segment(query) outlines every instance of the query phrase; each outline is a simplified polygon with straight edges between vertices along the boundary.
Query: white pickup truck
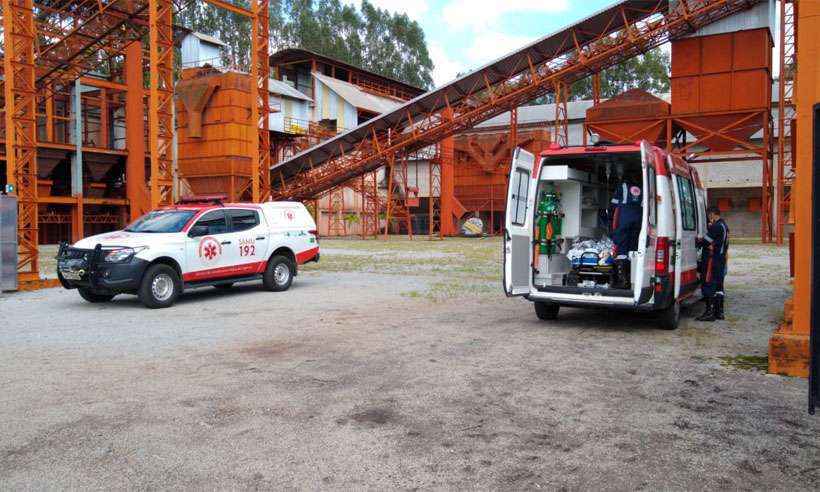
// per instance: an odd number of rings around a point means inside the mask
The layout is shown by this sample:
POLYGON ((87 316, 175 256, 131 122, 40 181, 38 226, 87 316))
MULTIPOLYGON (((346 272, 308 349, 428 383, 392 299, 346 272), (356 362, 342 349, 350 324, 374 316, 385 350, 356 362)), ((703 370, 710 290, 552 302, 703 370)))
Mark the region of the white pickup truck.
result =
POLYGON ((289 288, 300 264, 319 260, 319 247, 315 222, 305 207, 299 202, 280 202, 223 204, 218 201, 188 201, 175 206, 155 210, 139 218, 123 230, 88 237, 71 246, 61 244, 57 258, 58 279, 67 290, 76 288, 83 299, 95 303, 109 301, 119 294, 136 294, 144 305, 150 308, 170 307, 184 290, 208 286, 226 289, 239 282, 261 280, 268 291, 283 291, 289 288))

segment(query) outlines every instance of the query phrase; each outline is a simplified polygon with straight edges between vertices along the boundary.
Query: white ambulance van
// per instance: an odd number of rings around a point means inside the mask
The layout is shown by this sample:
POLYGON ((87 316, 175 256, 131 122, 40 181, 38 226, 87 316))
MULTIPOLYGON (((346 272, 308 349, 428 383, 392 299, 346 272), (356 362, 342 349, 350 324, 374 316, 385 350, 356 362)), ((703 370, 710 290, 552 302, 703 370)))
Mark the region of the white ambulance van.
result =
POLYGON ((121 230, 88 237, 71 246, 62 243, 57 258, 57 271, 60 282, 67 289, 77 289, 82 298, 91 303, 107 302, 120 294, 135 294, 148 308, 162 308, 171 306, 183 291, 209 286, 226 289, 237 283, 260 280, 268 291, 283 291, 289 288, 301 264, 319 261, 319 246, 315 222, 303 204, 297 202, 223 203, 220 199, 194 198, 183 200, 179 205, 153 210, 121 230))
POLYGON ((603 308, 658 312, 660 328, 675 329, 679 322, 681 302, 697 300, 700 284, 698 239, 705 237, 707 196, 695 169, 682 159, 644 141, 632 145, 598 145, 583 147, 562 147, 554 145, 537 157, 521 149, 514 151, 508 190, 503 250, 504 289, 508 296, 522 296, 534 303, 536 315, 541 319, 556 319, 560 306, 603 308), (628 267, 619 272, 613 267, 611 245, 614 205, 622 188, 637 197, 633 247, 628 251, 617 252, 628 267))

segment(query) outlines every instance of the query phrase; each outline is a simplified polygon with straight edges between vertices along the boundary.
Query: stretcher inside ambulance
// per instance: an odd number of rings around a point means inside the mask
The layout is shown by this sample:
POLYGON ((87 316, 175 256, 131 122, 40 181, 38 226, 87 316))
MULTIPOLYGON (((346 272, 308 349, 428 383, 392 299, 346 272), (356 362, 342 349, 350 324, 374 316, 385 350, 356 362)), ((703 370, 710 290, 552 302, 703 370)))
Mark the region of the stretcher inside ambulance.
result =
POLYGON ((507 209, 505 241, 505 289, 508 295, 523 295, 535 303, 538 316, 545 319, 555 318, 560 305, 590 306, 659 311, 669 328, 677 326, 680 302, 694 294, 699 283, 697 238, 704 235, 706 196, 695 169, 682 160, 646 142, 633 145, 574 147, 553 146, 537 158, 521 149, 516 149, 511 170, 507 209))

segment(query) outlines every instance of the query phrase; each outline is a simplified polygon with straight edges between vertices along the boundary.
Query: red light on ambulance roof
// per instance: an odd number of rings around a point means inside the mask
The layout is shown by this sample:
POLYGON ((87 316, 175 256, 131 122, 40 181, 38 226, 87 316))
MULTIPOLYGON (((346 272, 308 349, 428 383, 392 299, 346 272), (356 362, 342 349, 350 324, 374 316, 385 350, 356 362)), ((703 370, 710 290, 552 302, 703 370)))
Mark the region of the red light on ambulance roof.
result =
POLYGON ((558 150, 562 149, 562 147, 559 143, 555 142, 552 142, 549 146, 549 150, 558 150))

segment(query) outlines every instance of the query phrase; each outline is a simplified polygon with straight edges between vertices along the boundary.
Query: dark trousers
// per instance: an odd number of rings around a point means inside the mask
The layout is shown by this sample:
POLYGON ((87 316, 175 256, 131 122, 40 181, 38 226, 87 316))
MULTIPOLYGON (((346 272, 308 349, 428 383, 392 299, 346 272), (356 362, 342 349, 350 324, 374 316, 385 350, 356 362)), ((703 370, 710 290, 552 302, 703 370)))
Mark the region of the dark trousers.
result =
POLYGON ((702 293, 704 298, 712 298, 719 294, 723 296, 724 290, 724 281, 726 273, 726 258, 716 255, 708 257, 703 265, 704 271, 704 277, 702 287, 702 293))
POLYGON ((611 238, 616 248, 616 255, 628 255, 629 252, 637 250, 642 220, 642 210, 640 206, 619 206, 614 209, 611 238))

